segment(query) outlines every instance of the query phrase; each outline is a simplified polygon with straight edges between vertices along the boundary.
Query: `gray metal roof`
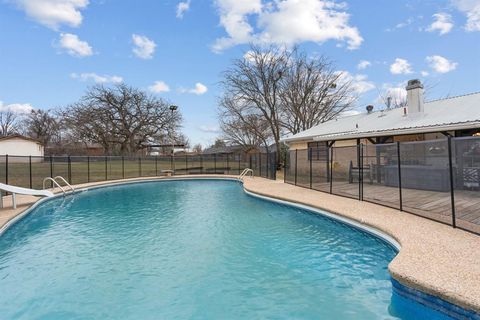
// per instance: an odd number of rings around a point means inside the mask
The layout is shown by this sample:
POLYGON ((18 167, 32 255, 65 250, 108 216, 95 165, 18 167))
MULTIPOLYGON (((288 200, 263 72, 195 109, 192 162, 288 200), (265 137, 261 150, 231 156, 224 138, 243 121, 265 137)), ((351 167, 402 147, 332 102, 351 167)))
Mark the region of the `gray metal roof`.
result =
POLYGON ((351 139, 371 137, 421 133, 478 128, 480 128, 480 92, 461 96, 426 102, 424 105, 424 113, 404 115, 404 108, 399 108, 373 112, 369 114, 363 113, 356 115, 343 117, 325 122, 308 130, 304 131, 292 136, 282 139, 282 141, 287 142, 306 140, 322 141, 351 139))

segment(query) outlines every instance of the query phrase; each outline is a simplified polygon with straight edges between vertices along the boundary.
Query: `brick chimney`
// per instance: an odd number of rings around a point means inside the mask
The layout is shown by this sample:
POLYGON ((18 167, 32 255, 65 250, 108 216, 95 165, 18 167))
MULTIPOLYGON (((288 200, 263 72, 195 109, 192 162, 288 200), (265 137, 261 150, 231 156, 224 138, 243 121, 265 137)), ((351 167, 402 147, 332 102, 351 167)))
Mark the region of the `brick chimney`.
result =
POLYGON ((424 88, 420 80, 416 79, 408 80, 408 84, 406 88, 407 94, 407 100, 408 114, 423 114, 424 110, 424 105, 423 90, 424 88))

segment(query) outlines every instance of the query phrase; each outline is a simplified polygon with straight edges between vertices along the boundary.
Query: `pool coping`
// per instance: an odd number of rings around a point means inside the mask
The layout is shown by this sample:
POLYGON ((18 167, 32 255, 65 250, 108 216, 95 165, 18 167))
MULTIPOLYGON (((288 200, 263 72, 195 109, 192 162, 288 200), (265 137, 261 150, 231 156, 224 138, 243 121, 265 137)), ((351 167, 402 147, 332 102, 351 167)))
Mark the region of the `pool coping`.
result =
MULTIPOLYGON (((77 185, 77 192, 83 192, 105 187, 143 182, 149 182, 175 180, 226 180, 242 182, 244 191, 249 195, 315 212, 342 222, 376 236, 394 247, 399 252, 389 265, 389 270, 395 290, 406 288, 400 292, 408 292, 410 298, 430 296, 429 301, 443 301, 437 307, 441 310, 450 309, 453 313, 448 315, 458 318, 462 318, 461 314, 468 314, 471 318, 480 319, 480 305, 478 297, 471 294, 462 294, 462 289, 452 292, 451 288, 446 289, 434 281, 425 281, 418 276, 418 270, 405 268, 405 258, 414 258, 423 252, 412 252, 402 232, 388 228, 379 223, 372 222, 370 218, 352 214, 349 210, 339 210, 323 198, 349 203, 349 199, 326 194, 293 186, 279 182, 256 177, 239 181, 236 176, 216 175, 184 175, 171 177, 148 177, 96 182, 92 183, 77 185), (306 195, 313 196, 321 201, 312 201, 306 195), (464 310, 460 312, 453 312, 456 310, 464 310), (296 193, 300 192, 300 196, 296 193)), ((421 224, 429 224, 446 233, 447 238, 454 231, 465 237, 472 237, 472 235, 463 231, 447 227, 431 221, 403 213, 397 210, 383 207, 371 203, 357 202, 352 202, 353 207, 357 207, 359 212, 364 212, 365 207, 379 211, 391 211, 388 213, 401 214, 403 219, 416 221, 420 218, 421 224)), ((54 198, 43 198, 35 202, 0 225, 0 236, 10 227, 28 214, 39 205, 54 198)), ((480 287, 480 274, 479 269, 474 271, 474 281, 478 275, 479 283, 473 281, 468 289, 472 290, 476 283, 480 287)), ((55 190, 55 198, 63 196, 59 190, 55 190)), ((480 237, 474 236, 476 241, 475 245, 480 245, 480 237)))

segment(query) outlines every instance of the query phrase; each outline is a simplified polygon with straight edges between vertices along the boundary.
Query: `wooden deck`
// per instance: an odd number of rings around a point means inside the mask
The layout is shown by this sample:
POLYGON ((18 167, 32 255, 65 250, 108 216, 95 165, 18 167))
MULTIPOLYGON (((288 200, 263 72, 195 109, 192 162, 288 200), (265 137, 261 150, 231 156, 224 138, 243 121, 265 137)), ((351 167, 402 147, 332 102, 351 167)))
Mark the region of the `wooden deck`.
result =
MULTIPOLYGON (((403 208, 404 211, 409 212, 450 224, 452 223, 452 214, 451 197, 450 192, 440 192, 402 188, 403 208)), ((455 199, 456 221, 458 226, 480 234, 480 191, 455 190, 455 199)), ((364 200, 399 209, 399 189, 395 187, 390 187, 378 184, 373 184, 365 183, 363 187, 363 194, 364 200)), ((358 183, 338 182, 334 182, 333 187, 333 193, 339 195, 345 196, 358 199, 359 188, 358 183)), ((312 188, 321 191, 329 191, 329 183, 317 183, 312 185, 312 188)))

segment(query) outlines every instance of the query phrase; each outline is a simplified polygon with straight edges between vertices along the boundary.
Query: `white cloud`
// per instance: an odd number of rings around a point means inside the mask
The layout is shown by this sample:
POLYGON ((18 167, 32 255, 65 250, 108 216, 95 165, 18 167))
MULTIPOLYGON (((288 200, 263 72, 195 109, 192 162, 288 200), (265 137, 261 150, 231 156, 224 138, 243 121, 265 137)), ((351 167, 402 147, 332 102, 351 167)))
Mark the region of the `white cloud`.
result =
POLYGON ((340 83, 346 83, 350 82, 353 89, 357 94, 363 94, 375 88, 375 84, 373 82, 369 81, 368 82, 368 77, 365 75, 359 74, 353 75, 351 74, 347 71, 338 71, 340 72, 337 72, 341 74, 337 81, 340 83))
POLYGON ((156 93, 169 92, 170 90, 170 88, 165 82, 161 81, 157 81, 152 85, 147 88, 152 92, 156 93))
POLYGON ((142 59, 149 59, 153 58, 153 55, 155 51, 156 45, 154 41, 145 36, 134 34, 133 33, 132 38, 134 44, 134 48, 132 50, 134 54, 138 57, 142 59))
POLYGON ((357 49, 363 41, 357 28, 349 25, 349 14, 345 12, 346 4, 338 4, 332 1, 314 0, 291 0, 269 1, 262 4, 262 0, 245 0, 241 1, 229 0, 215 0, 220 14, 220 24, 225 30, 228 36, 218 39, 213 46, 214 51, 219 52, 227 48, 240 44, 251 43, 259 43, 291 45, 303 42, 313 42, 322 43, 329 40, 336 40, 342 43, 346 43, 349 49, 357 49), (257 31, 249 22, 256 18, 257 31))
POLYGON ((180 88, 179 91, 181 93, 189 93, 198 95, 202 95, 206 93, 208 90, 207 86, 204 85, 204 84, 197 82, 199 83, 196 83, 194 88, 190 89, 180 88))
POLYGON ((102 84, 107 83, 119 83, 123 82, 123 78, 122 77, 113 75, 114 76, 106 75, 99 75, 95 73, 83 73, 79 74, 75 73, 71 73, 70 76, 71 78, 80 80, 81 81, 93 81, 96 83, 102 84))
POLYGON ((0 112, 8 112, 6 111, 12 112, 16 114, 25 114, 30 113, 33 109, 33 107, 28 103, 23 104, 19 103, 7 104, 6 106, 1 100, 0 102, 0 112))
POLYGON ((480 31, 480 1, 476 0, 451 0, 452 4, 460 11, 464 13, 467 17, 467 21, 465 26, 465 30, 470 31, 468 32, 480 31))
POLYGON ((369 67, 370 65, 371 67, 371 62, 370 62, 366 60, 361 60, 357 66, 357 69, 362 70, 363 70, 369 67))
POLYGON ((411 65, 407 60, 399 58, 396 58, 394 63, 390 65, 390 72, 393 74, 409 74, 413 73, 412 68, 411 70, 411 65))
POLYGON ((219 133, 220 131, 220 129, 218 127, 214 126, 209 126, 203 125, 199 127, 199 130, 203 132, 210 133, 219 133))
POLYGON ((187 12, 190 8, 190 0, 183 2, 178 3, 176 13, 176 17, 180 19, 183 18, 185 12, 187 12))
POLYGON ((72 56, 79 57, 84 57, 93 55, 93 51, 91 46, 85 41, 80 40, 77 35, 68 33, 61 33, 60 36, 59 46, 72 56))
POLYGON ((454 25, 453 24, 451 15, 446 13, 438 13, 431 16, 433 17, 435 21, 426 29, 428 32, 433 32, 438 31, 441 36, 450 32, 454 25))
POLYGON ((81 25, 83 18, 81 12, 81 10, 86 8, 89 4, 89 0, 14 0, 17 5, 32 19, 52 29, 57 30, 62 25, 67 25, 73 27, 77 27, 81 25))
POLYGON ((435 71, 439 73, 447 73, 456 69, 458 63, 449 61, 449 60, 443 57, 438 55, 433 55, 435 56, 429 56, 425 59, 429 64, 430 67, 435 71))
POLYGON ((424 77, 425 77, 429 76, 429 72, 427 71, 421 71, 421 75, 424 77))

